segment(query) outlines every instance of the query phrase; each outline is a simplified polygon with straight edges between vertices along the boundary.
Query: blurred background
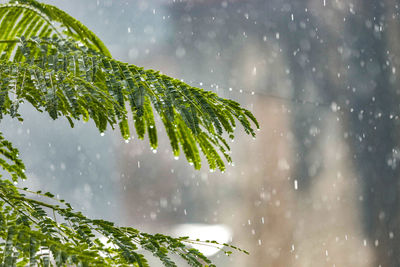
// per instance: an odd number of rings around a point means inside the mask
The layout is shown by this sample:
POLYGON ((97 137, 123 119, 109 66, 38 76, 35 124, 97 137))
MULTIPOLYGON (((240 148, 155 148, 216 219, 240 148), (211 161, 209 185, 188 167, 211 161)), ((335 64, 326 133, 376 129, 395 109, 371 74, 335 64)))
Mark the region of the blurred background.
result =
MULTIPOLYGON (((107 131, 103 137, 91 123, 79 123, 71 130, 67 120, 52 121, 46 114, 38 114, 29 106, 24 107, 25 122, 21 123, 5 118, 0 127, 6 137, 18 147, 26 164, 29 179, 25 183, 33 188, 55 192, 91 217, 100 217, 147 231, 227 241, 249 251, 251 256, 236 252, 228 258, 217 250, 203 250, 220 266, 400 266, 400 252, 399 107, 400 35, 399 0, 223 0, 86 0, 46 0, 63 9, 93 30, 110 49, 114 57, 147 68, 156 69, 196 86, 217 92, 221 96, 236 100, 255 114, 262 126, 255 140, 238 129, 236 138, 232 144, 234 164, 223 173, 209 171, 204 161, 202 171, 194 171, 183 157, 175 161, 162 127, 158 128, 161 142, 156 154, 151 151, 147 141, 132 140, 126 144, 116 131, 107 131)), ((161 266, 160 262, 154 261, 152 266, 161 266)))

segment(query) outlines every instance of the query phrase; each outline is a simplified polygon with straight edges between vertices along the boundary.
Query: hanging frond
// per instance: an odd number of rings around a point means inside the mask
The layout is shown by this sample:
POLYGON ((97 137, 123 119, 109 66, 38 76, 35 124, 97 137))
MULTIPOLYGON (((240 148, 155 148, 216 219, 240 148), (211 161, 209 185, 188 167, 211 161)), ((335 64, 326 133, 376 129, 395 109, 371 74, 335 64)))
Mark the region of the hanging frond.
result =
POLYGON ((6 242, 0 243, 0 266, 35 266, 39 264, 43 266, 50 266, 51 261, 56 266, 64 266, 73 264, 77 266, 149 266, 141 251, 149 251, 162 262, 164 266, 175 267, 176 265, 169 257, 174 254, 181 257, 191 266, 213 266, 210 260, 197 250, 189 247, 191 243, 209 245, 221 248, 225 246, 228 250, 222 249, 227 254, 231 254, 230 249, 238 249, 227 244, 220 244, 216 242, 200 242, 196 240, 191 240, 186 237, 174 238, 160 234, 152 234, 144 233, 130 227, 116 227, 114 223, 102 220, 92 220, 78 212, 74 212, 71 205, 62 200, 56 199, 51 193, 33 192, 23 188, 18 189, 10 182, 6 180, 0 180, 0 238, 6 242), (46 200, 46 202, 29 198, 24 194, 32 194, 46 200), (52 201, 56 204, 48 204, 52 201))
MULTIPOLYGON (((27 40, 22 36, 19 41, 11 41, 16 43, 18 58, 11 58, 11 61, 0 61, 0 82, 3 88, 9 88, 8 95, 15 95, 15 102, 28 101, 40 111, 46 110, 53 119, 64 116, 73 124, 73 120, 92 118, 101 133, 106 130, 107 125, 113 127, 117 123, 125 140, 131 138, 128 122, 126 104, 128 103, 132 114, 137 137, 142 140, 147 132, 152 150, 157 148, 157 132, 152 107, 160 116, 170 140, 174 156, 179 156, 181 147, 187 159, 197 169, 201 167, 200 149, 205 156, 211 169, 225 170, 225 165, 221 155, 230 163, 231 159, 228 153, 230 149, 226 141, 221 137, 225 131, 232 139, 236 124, 235 119, 241 123, 246 133, 255 135, 250 120, 259 126, 253 115, 234 101, 220 98, 214 93, 190 86, 182 82, 152 70, 148 70, 107 57, 78 43, 57 38, 32 38, 27 40)), ((6 102, 10 108, 12 102, 6 94, 6 102)), ((10 113, 11 109, 3 109, 3 113, 10 113)))

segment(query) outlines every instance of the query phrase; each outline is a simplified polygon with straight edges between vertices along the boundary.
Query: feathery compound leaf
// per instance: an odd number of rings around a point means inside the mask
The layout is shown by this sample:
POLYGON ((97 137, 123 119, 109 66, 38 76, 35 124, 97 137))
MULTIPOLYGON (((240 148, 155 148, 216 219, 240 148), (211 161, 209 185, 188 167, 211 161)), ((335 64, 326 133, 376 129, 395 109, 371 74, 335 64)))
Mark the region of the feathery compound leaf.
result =
MULTIPOLYGON (((50 193, 33 192, 26 189, 17 189, 10 181, 0 180, 0 238, 8 242, 0 244, 0 254, 4 255, 1 264, 8 267, 17 261, 24 260, 31 265, 38 262, 40 266, 53 266, 53 264, 46 265, 46 262, 55 262, 57 266, 71 265, 84 266, 148 266, 147 260, 138 252, 143 249, 150 252, 166 266, 177 266, 170 258, 171 254, 180 255, 190 266, 204 266, 204 264, 212 264, 210 260, 197 250, 187 247, 191 244, 207 244, 209 241, 203 242, 190 240, 185 237, 181 238, 175 238, 159 234, 152 234, 144 233, 130 227, 117 227, 112 222, 90 219, 78 212, 74 212, 69 204, 54 198, 50 193), (23 193, 36 195, 56 204, 51 204, 26 197, 23 193)), ((232 247, 227 244, 222 244, 212 241, 212 245, 220 248, 227 254, 232 252, 223 250, 223 246, 232 247)))
POLYGON ((24 73, 29 72, 28 77, 24 76, 24 85, 30 94, 27 100, 40 110, 42 106, 54 120, 62 114, 71 120, 91 117, 101 132, 105 130, 108 123, 112 128, 118 122, 123 138, 128 139, 130 135, 127 119, 126 103, 130 104, 137 136, 141 140, 148 132, 151 148, 157 149, 157 134, 153 112, 153 107, 160 116, 171 142, 174 155, 178 157, 180 144, 188 161, 198 170, 201 165, 201 159, 198 151, 199 147, 207 159, 211 169, 226 169, 222 156, 230 163, 231 159, 228 155, 229 147, 221 135, 226 132, 232 137, 236 119, 242 124, 246 133, 256 135, 248 119, 258 125, 253 115, 234 101, 222 99, 214 93, 190 86, 182 82, 151 70, 147 70, 114 60, 80 44, 55 37, 51 38, 34 38, 26 40, 22 36, 17 45, 17 51, 21 51, 21 62, 0 61, 5 71, 3 83, 12 89, 9 82, 16 79, 18 88, 24 73), (12 67, 18 71, 12 72, 12 67), (15 76, 12 80, 11 73, 15 76))

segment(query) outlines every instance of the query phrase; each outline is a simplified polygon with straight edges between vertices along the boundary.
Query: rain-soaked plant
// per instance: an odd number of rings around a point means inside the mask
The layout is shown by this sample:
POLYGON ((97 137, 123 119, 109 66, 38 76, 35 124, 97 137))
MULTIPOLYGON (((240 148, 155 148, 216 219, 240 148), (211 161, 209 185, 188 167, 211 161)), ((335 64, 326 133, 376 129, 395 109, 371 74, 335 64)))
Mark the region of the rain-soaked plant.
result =
MULTIPOLYGON (((0 119, 7 115, 22 121, 19 106, 27 101, 39 112, 45 111, 54 119, 65 116, 72 127, 77 120, 92 120, 101 133, 118 125, 124 140, 132 137, 128 124, 128 115, 132 115, 137 137, 142 140, 147 133, 152 150, 157 148, 157 135, 154 112, 158 113, 168 135, 174 156, 178 156, 181 149, 189 162, 198 170, 201 165, 200 151, 204 154, 211 169, 225 170, 224 158, 230 163, 229 146, 222 133, 232 139, 236 121, 243 125, 245 132, 255 136, 251 121, 258 127, 258 123, 252 114, 234 101, 221 98, 214 93, 197 88, 153 70, 148 70, 115 60, 99 38, 78 21, 56 7, 31 0, 10 1, 0 6, 0 119)), ((201 241, 185 238, 175 238, 159 234, 147 234, 130 227, 118 227, 111 222, 90 219, 75 210, 67 203, 54 197, 51 193, 33 192, 26 188, 18 188, 15 182, 26 179, 24 163, 19 159, 18 150, 0 134, 0 165, 3 170, 0 181, 0 266, 71 266, 149 266, 139 250, 148 250, 166 266, 177 266, 168 255, 177 254, 192 266, 212 266, 211 261, 190 245, 201 241), (100 238, 106 239, 108 244, 101 243, 100 238)), ((208 245, 220 246, 228 255, 234 246, 208 241, 208 245)))

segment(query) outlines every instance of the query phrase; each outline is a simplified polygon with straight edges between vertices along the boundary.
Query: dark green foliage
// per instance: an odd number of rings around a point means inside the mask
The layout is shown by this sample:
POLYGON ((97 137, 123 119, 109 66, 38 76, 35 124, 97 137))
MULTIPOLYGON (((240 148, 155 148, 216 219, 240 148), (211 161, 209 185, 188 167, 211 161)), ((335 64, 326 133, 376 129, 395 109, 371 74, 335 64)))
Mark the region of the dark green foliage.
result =
POLYGON ((212 263, 198 251, 187 246, 187 245, 196 241, 189 240, 185 237, 175 238, 159 234, 154 235, 143 233, 129 227, 117 227, 113 223, 102 220, 91 220, 78 212, 74 212, 71 206, 62 200, 55 199, 50 193, 32 192, 26 189, 17 188, 10 182, 6 180, 0 180, 0 240, 6 241, 0 243, 0 253, 4 266, 23 266, 30 264, 52 261, 56 266, 63 266, 67 264, 75 264, 79 266, 132 266, 148 266, 146 259, 137 252, 139 248, 149 251, 155 256, 159 258, 165 266, 177 266, 169 257, 170 253, 180 255, 192 266, 201 266, 212 263), (33 194, 45 198, 47 202, 32 199, 25 196, 25 194, 33 194), (101 236, 107 237, 110 246, 104 244, 99 240, 101 236), (48 204, 52 201, 56 204, 48 204))
MULTIPOLYGON (((238 120, 247 134, 255 135, 250 120, 258 127, 258 123, 252 114, 234 101, 220 98, 214 93, 197 88, 152 70, 148 70, 113 59, 101 40, 83 25, 56 7, 39 3, 33 0, 22 0, 0 5, 0 121, 5 114, 23 121, 17 109, 21 103, 28 102, 40 112, 46 112, 54 119, 65 116, 73 128, 77 120, 92 120, 101 132, 118 125, 124 139, 132 138, 128 121, 133 120, 137 139, 143 139, 147 133, 152 150, 158 148, 155 110, 170 140, 174 156, 178 156, 181 148, 190 163, 198 170, 201 166, 200 151, 204 154, 210 168, 224 170, 225 164, 221 155, 230 163, 229 146, 223 136, 225 132, 231 139, 238 120)), ((177 254, 192 266, 212 266, 210 260, 187 245, 200 242, 181 238, 174 238, 160 234, 150 235, 129 227, 116 227, 113 223, 100 220, 92 220, 73 210, 69 204, 55 198, 51 193, 31 192, 26 189, 17 188, 11 181, 16 182, 20 179, 25 179, 25 167, 18 157, 18 151, 0 134, 0 166, 2 170, 0 184, 0 266, 52 265, 63 266, 73 264, 79 266, 148 266, 146 259, 138 251, 142 249, 149 251, 166 266, 176 266, 168 254, 177 254), (42 202, 24 195, 33 194, 47 200, 42 202), (110 246, 105 245, 99 240, 101 236, 106 237, 110 246)), ((236 247, 209 242, 218 246, 236 247)))

